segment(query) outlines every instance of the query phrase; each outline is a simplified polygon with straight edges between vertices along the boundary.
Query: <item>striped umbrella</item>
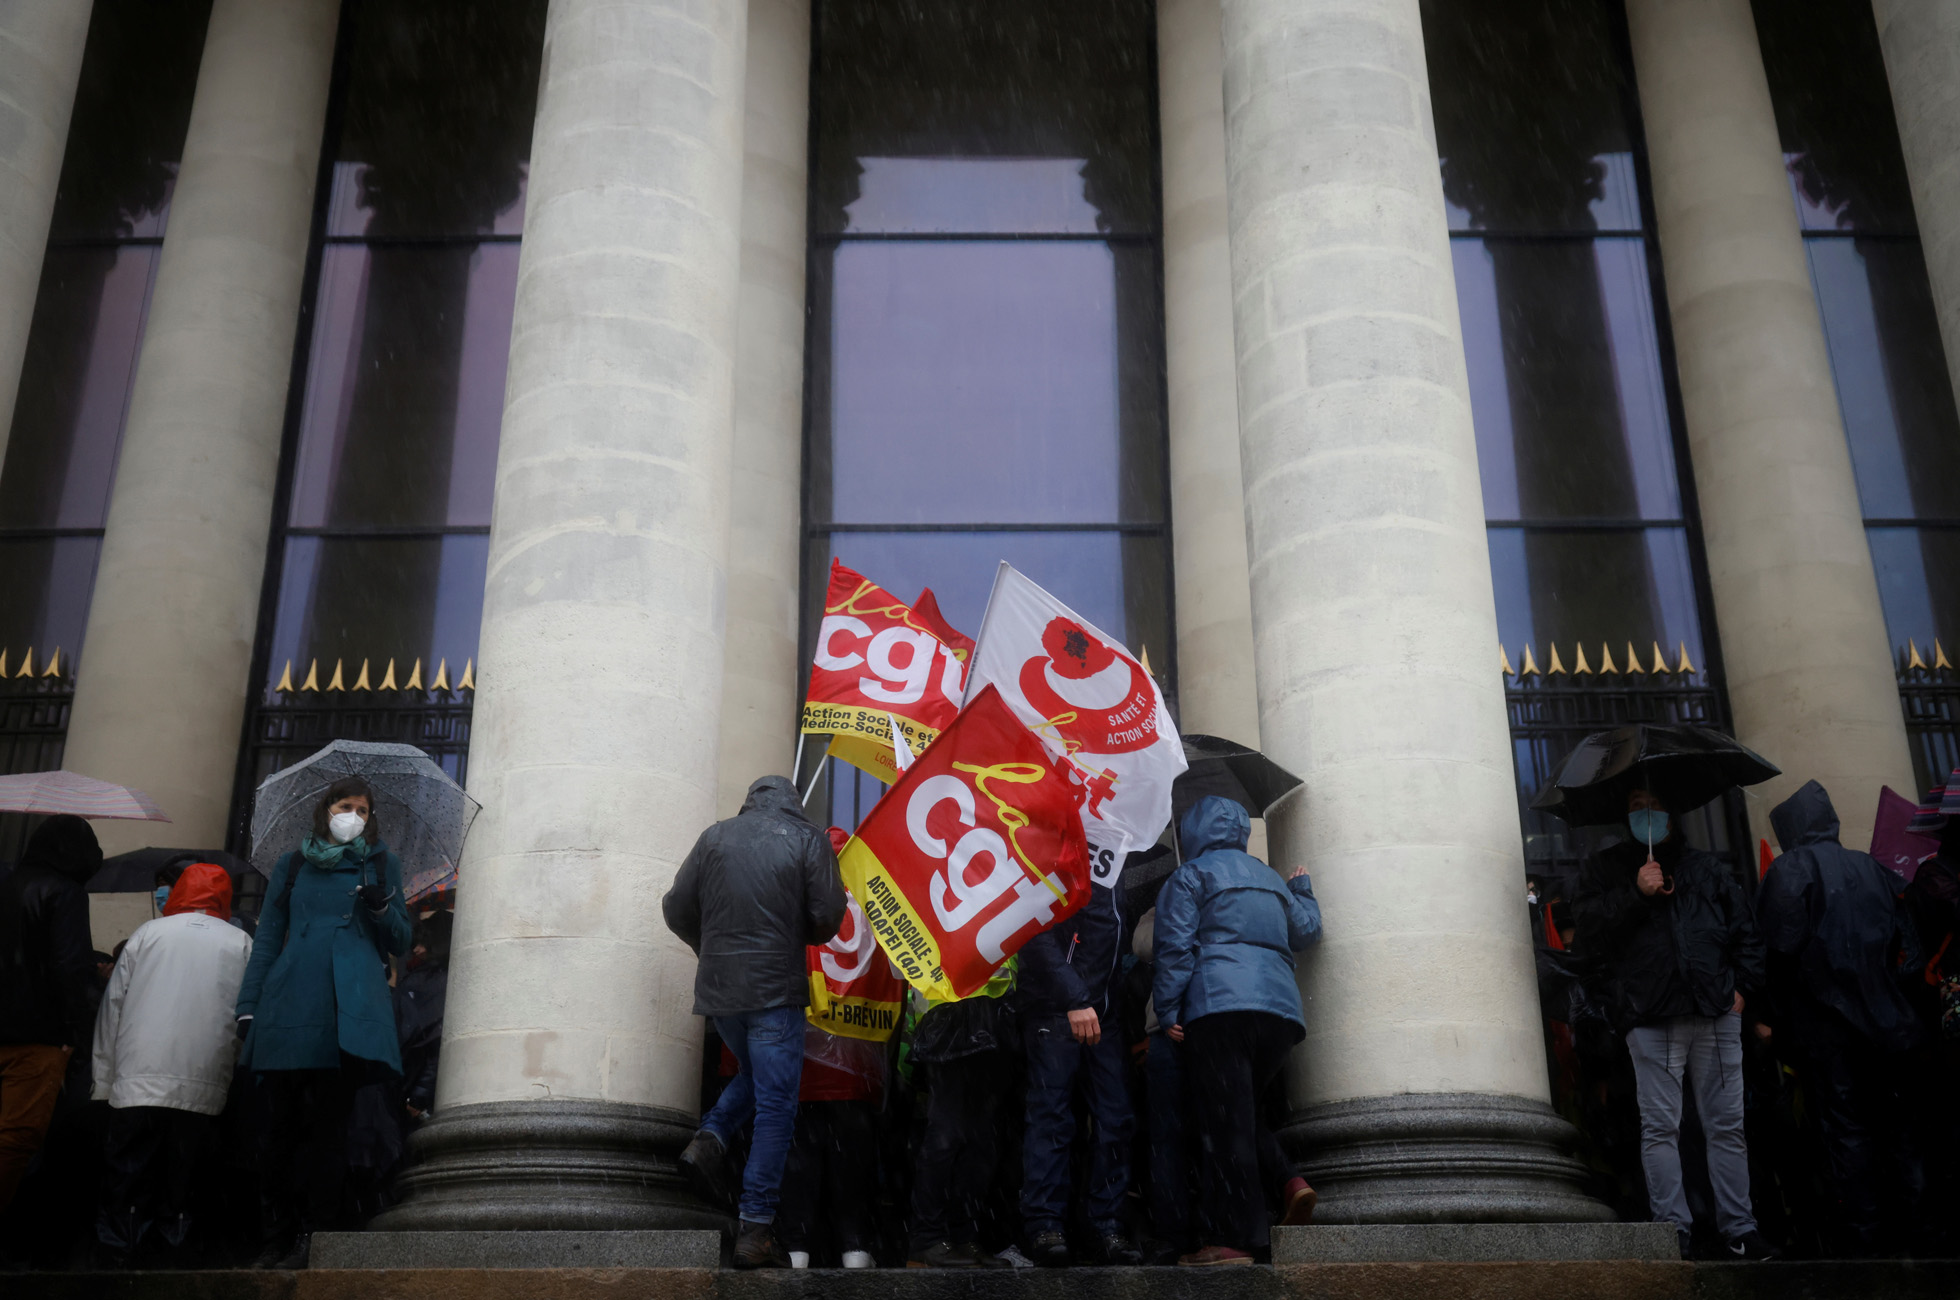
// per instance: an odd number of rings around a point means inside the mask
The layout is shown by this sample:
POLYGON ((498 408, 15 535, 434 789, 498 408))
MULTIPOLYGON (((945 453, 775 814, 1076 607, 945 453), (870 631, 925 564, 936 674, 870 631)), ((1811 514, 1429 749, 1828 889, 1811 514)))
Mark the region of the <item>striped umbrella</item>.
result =
POLYGON ((0 812, 76 815, 88 819, 170 821, 153 799, 142 792, 64 770, 0 776, 0 812))

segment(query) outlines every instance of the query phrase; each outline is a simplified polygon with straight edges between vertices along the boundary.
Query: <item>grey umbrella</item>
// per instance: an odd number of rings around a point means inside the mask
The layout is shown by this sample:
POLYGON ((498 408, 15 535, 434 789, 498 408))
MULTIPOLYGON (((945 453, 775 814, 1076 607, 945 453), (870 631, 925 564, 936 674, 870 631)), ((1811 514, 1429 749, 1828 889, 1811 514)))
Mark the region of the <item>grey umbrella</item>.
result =
POLYGON ((336 740, 301 762, 271 775, 257 790, 253 809, 251 858, 255 867, 269 875, 277 860, 312 833, 314 810, 331 783, 349 775, 363 777, 373 790, 382 840, 402 861, 404 897, 412 900, 454 878, 465 836, 480 806, 424 752, 411 745, 336 740))

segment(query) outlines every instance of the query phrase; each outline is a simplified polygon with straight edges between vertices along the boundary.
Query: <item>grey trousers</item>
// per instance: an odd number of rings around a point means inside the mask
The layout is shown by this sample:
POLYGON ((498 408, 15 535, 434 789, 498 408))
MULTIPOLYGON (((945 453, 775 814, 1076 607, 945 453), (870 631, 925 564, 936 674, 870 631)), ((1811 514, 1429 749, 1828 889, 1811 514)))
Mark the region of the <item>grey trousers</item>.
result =
POLYGON ((1692 1216, 1684 1189, 1679 1147, 1684 1073, 1694 1089, 1697 1112, 1706 1139, 1707 1163, 1717 1208, 1718 1230, 1730 1242, 1755 1230, 1744 1126, 1740 1016, 1732 1011, 1716 1018, 1682 1017, 1636 1027, 1626 1037, 1634 1065, 1641 1122, 1642 1158, 1652 1219, 1674 1223, 1680 1229, 1692 1229, 1692 1216))

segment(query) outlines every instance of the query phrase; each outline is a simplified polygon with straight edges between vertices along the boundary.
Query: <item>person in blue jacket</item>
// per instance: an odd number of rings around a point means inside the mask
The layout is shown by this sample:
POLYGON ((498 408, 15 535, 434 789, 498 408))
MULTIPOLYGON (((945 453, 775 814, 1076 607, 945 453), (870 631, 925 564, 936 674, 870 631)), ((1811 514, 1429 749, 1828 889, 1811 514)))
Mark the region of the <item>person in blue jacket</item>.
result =
POLYGON ((368 1081, 400 1075, 401 1065, 388 971, 388 956, 406 954, 412 931, 401 892, 401 863, 383 844, 368 783, 351 776, 331 785, 315 810, 312 833, 274 867, 236 1011, 242 1048, 238 1068, 255 1072, 265 1103, 266 1123, 261 1150, 264 1249, 257 1262, 260 1267, 304 1267, 312 1231, 334 1227, 339 1217, 345 1170, 345 1127, 354 1092, 368 1081))
POLYGON ((1258 1121, 1258 1098, 1282 1068, 1288 1051, 1304 1037, 1305 1027, 1293 955, 1317 940, 1321 930, 1320 910, 1303 866, 1286 880, 1247 851, 1250 816, 1237 802, 1209 795, 1186 812, 1178 829, 1185 860, 1164 885, 1156 906, 1153 996, 1157 1016, 1171 1039, 1182 1044, 1200 1144, 1199 1179, 1203 1245, 1179 1263, 1194 1266, 1249 1263, 1270 1235, 1260 1170, 1260 1149, 1274 1141, 1258 1121))

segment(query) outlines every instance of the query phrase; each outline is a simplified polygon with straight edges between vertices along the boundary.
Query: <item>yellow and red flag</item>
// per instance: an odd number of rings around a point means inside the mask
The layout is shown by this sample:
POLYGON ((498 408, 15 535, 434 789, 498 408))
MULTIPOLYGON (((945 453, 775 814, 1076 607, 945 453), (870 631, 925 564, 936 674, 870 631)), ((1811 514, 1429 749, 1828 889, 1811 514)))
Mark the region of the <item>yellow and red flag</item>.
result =
MULTIPOLYGON (((958 713, 972 642, 950 629, 932 601, 929 610, 918 611, 834 559, 823 618, 819 629, 801 729, 804 733, 829 733, 833 737, 828 752, 890 785, 900 774, 893 743, 895 727, 915 754, 930 744, 958 713)), ((921 603, 932 600, 928 589, 921 603)))
POLYGON ((1090 894, 1089 856, 1081 820, 1082 788, 990 687, 979 694, 883 797, 839 856, 844 882, 862 908, 870 929, 905 979, 930 997, 945 1000, 963 998, 981 987, 1029 938, 1080 909, 1090 894))

